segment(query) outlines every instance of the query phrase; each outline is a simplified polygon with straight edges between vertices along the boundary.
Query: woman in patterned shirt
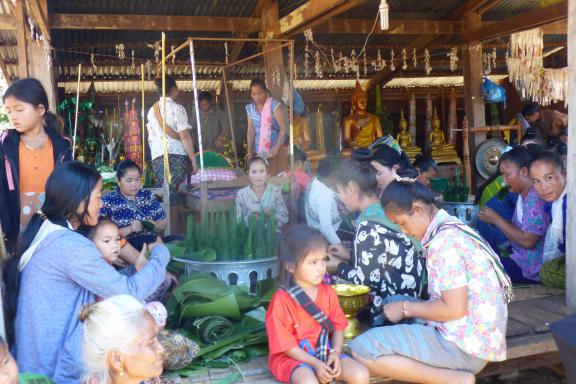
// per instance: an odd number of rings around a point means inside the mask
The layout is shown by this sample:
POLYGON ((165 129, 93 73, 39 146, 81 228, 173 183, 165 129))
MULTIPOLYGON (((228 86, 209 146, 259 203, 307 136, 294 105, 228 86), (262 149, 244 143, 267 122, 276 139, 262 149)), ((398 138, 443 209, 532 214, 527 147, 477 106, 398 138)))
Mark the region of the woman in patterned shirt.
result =
POLYGON ((382 311, 382 307, 389 297, 400 295, 406 298, 415 299, 420 298, 424 289, 424 265, 420 253, 412 240, 388 219, 378 197, 378 184, 375 170, 371 164, 372 158, 369 150, 355 150, 352 154, 353 159, 342 161, 336 179, 338 192, 341 200, 350 212, 361 211, 354 224, 356 229, 353 255, 341 244, 332 245, 328 248, 332 258, 328 263, 328 269, 336 272, 341 279, 371 287, 373 298, 369 307, 369 321, 371 326, 383 325, 385 321, 382 311))
POLYGON ((120 233, 131 245, 140 250, 144 244, 153 243, 157 237, 157 232, 163 231, 166 226, 166 215, 158 200, 150 191, 142 189, 142 174, 138 165, 131 160, 124 160, 118 164, 116 171, 118 184, 118 189, 102 197, 102 206, 100 210, 100 217, 107 218, 120 228, 120 233))
POLYGON ((434 194, 423 184, 398 177, 385 190, 382 197, 382 203, 389 218, 401 226, 402 231, 421 240, 425 251, 430 300, 414 302, 404 300, 386 304, 383 309, 385 316, 392 322, 398 322, 403 319, 418 318, 425 320, 424 324, 402 324, 386 327, 374 328, 353 340, 349 345, 354 357, 367 366, 372 375, 389 377, 403 382, 471 384, 475 382, 474 375, 482 370, 488 361, 502 361, 506 359, 506 338, 507 302, 511 297, 511 284, 496 254, 477 233, 443 210, 436 207, 434 194))

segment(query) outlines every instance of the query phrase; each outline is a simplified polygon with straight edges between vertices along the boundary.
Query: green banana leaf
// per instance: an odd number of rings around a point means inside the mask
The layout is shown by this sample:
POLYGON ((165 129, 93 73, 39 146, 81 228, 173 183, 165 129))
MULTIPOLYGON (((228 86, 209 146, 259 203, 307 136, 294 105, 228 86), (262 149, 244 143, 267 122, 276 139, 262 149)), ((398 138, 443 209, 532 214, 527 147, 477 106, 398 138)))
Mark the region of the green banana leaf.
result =
POLYGON ((208 317, 199 318, 194 321, 193 324, 196 335, 204 342, 210 344, 227 337, 233 332, 233 325, 227 318, 220 316, 206 316, 208 317))
POLYGON ((216 261, 217 255, 216 257, 216 252, 214 249, 210 248, 206 248, 199 251, 187 252, 183 253, 180 257, 187 259, 198 261, 209 262, 216 261))
POLYGON ((186 251, 186 247, 185 247, 181 245, 169 243, 165 244, 169 251, 171 256, 174 257, 182 257, 186 251))
POLYGON ((232 319, 239 320, 241 316, 237 301, 234 293, 210 302, 185 304, 182 306, 181 319, 180 323, 183 318, 193 318, 207 316, 224 316, 232 319))

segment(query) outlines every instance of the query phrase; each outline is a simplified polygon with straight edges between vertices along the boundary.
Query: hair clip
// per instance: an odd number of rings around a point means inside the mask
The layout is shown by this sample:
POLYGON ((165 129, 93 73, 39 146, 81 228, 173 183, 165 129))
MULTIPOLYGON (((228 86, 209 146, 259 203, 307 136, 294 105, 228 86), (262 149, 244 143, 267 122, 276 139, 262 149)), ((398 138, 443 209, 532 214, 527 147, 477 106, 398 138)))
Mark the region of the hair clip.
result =
POLYGON ((414 183, 418 180, 416 178, 404 177, 402 177, 397 174, 395 174, 395 179, 397 182, 404 183, 414 183))
POLYGON ((37 212, 38 216, 39 214, 42 220, 46 220, 47 218, 46 214, 44 213, 43 212, 40 208, 37 212))

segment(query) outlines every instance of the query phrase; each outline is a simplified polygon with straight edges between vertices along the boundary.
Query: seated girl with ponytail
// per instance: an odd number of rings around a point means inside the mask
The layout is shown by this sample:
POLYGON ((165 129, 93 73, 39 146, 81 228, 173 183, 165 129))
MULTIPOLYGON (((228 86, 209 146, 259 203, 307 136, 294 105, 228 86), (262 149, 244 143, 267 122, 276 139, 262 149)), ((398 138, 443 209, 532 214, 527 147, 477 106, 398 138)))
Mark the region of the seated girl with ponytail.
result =
MULTIPOLYGON (((354 150, 351 159, 342 161, 337 174, 336 184, 340 199, 350 212, 361 211, 355 223, 354 255, 350 255, 349 251, 340 244, 329 246, 331 260, 327 263, 329 271, 336 271, 338 277, 349 282, 370 286, 373 298, 369 307, 369 322, 371 326, 383 325, 385 321, 382 311, 382 306, 390 296, 402 295, 414 299, 421 297, 424 289, 424 267, 417 242, 400 231, 398 226, 389 220, 378 198, 378 184, 375 170, 371 164, 372 158, 369 150, 354 150)), ((411 176, 416 177, 415 171, 411 176)))
POLYGON ((406 300, 393 302, 384 306, 383 311, 388 320, 395 323, 404 319, 417 318, 425 320, 425 324, 402 324, 385 327, 373 328, 350 342, 349 346, 354 357, 366 366, 372 375, 389 377, 403 382, 468 384, 475 382, 474 375, 481 371, 488 361, 502 361, 506 359, 506 340, 507 302, 511 297, 511 283, 500 262, 499 258, 477 233, 457 219, 435 205, 435 196, 425 185, 406 179, 392 181, 383 193, 382 203, 389 218, 400 226, 403 232, 422 241, 426 260, 429 300, 416 302, 406 300))
POLYGON ((19 234, 26 226, 31 217, 41 206, 43 201, 46 181, 52 170, 63 162, 70 160, 72 154, 70 142, 61 135, 56 115, 49 111, 48 97, 41 83, 35 78, 25 78, 10 85, 3 95, 3 100, 10 124, 15 129, 9 129, 0 133, 0 154, 2 154, 0 170, 0 220, 6 240, 8 250, 13 251, 19 234))

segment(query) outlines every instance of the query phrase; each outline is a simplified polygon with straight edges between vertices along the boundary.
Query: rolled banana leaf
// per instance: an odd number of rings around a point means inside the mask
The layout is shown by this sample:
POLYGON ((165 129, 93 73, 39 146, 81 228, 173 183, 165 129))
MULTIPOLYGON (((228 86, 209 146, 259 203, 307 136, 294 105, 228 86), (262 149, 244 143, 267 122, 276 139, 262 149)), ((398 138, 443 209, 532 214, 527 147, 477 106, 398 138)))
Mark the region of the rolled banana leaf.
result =
POLYGON ((237 301, 235 296, 232 292, 231 294, 210 302, 202 303, 196 303, 184 304, 182 309, 181 318, 194 318, 208 316, 224 316, 235 320, 239 320, 241 316, 237 301))
POLYGON ((233 325, 227 318, 220 316, 208 316, 206 317, 196 319, 193 323, 194 330, 197 336, 206 343, 211 344, 227 337, 230 336, 233 331, 233 325))

